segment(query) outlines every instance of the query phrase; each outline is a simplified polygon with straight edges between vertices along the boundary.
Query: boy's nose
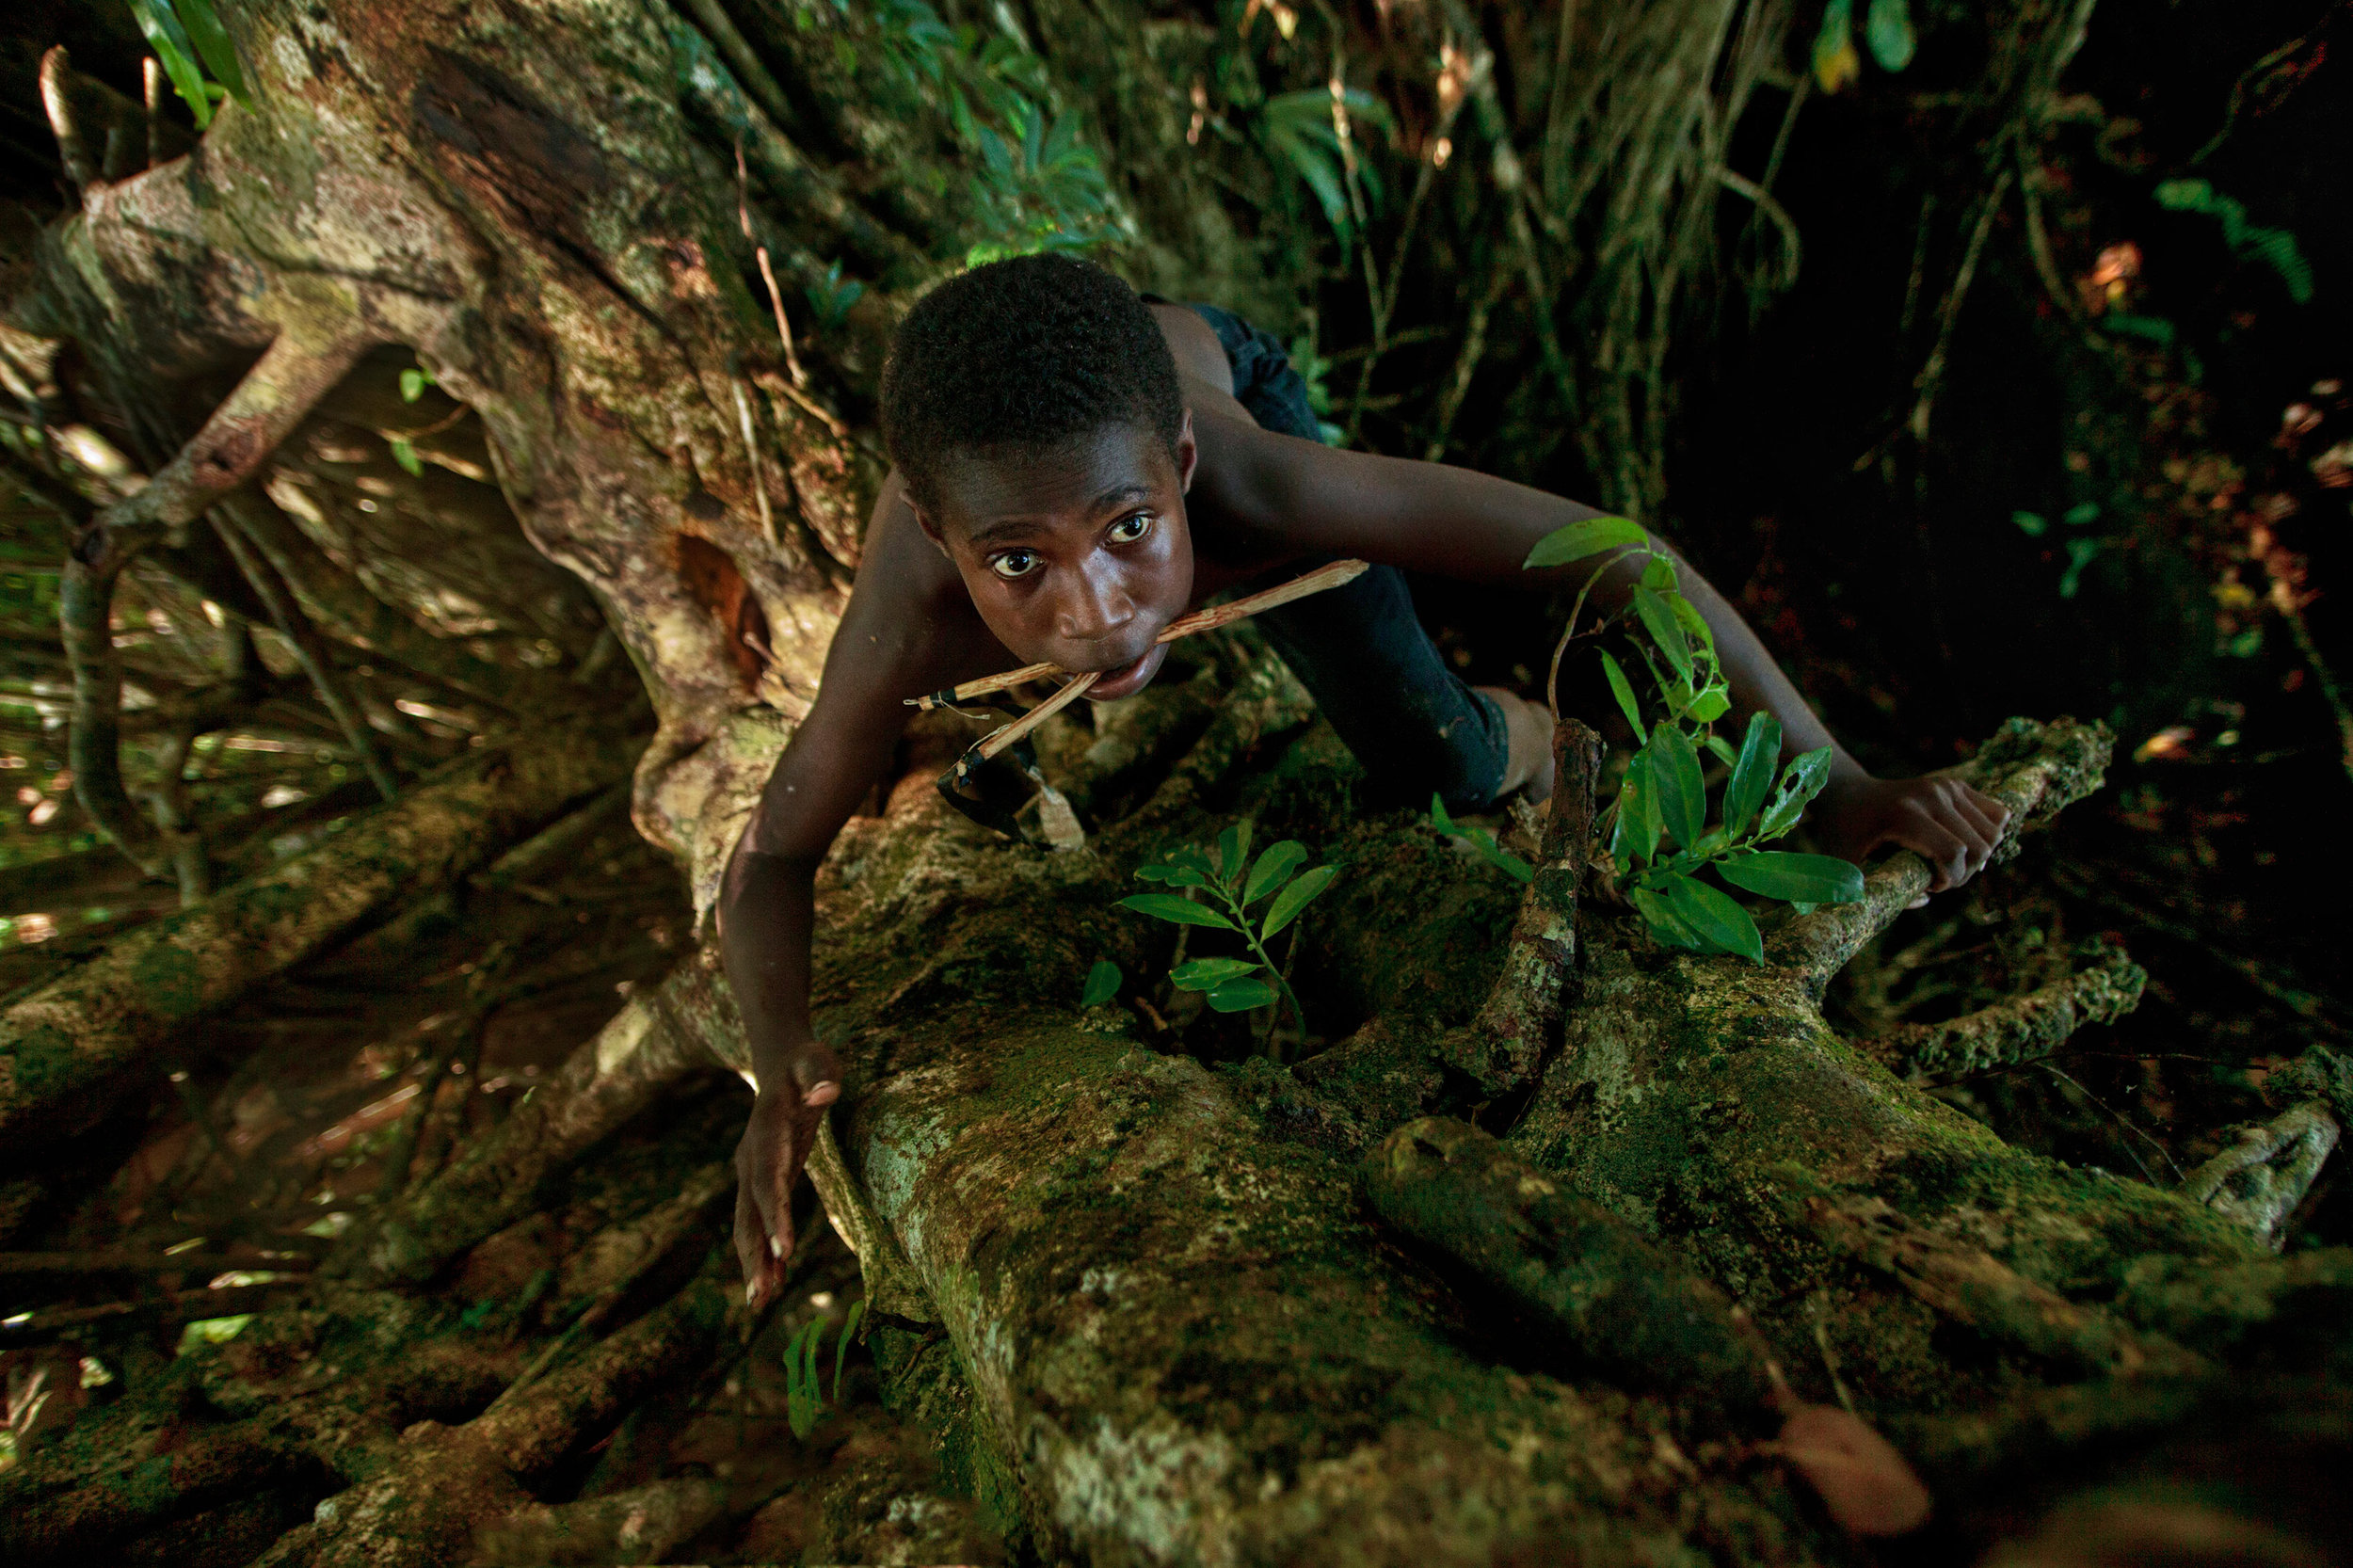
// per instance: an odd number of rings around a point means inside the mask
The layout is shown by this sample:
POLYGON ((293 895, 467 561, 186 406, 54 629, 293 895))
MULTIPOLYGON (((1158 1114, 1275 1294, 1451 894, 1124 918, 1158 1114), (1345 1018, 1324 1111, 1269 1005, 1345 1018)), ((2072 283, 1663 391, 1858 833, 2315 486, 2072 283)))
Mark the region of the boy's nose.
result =
POLYGON ((1114 584, 1087 583, 1075 589, 1058 608, 1057 632, 1064 639, 1076 642, 1099 642, 1112 637, 1134 620, 1138 610, 1132 599, 1114 584))

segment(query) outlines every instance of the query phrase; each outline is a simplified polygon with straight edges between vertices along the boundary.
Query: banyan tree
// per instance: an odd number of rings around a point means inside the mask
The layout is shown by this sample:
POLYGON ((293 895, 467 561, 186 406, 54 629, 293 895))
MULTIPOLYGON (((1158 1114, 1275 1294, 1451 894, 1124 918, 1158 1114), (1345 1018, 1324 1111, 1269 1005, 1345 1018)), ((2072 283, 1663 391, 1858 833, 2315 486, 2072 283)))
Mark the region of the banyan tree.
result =
MULTIPOLYGON (((1771 193, 1791 123, 1818 91, 1817 8, 1781 0, 1603 0, 1561 7, 832 3, 828 0, 231 0, 211 9, 146 0, 27 54, 8 156, 50 161, 6 244, 8 544, 56 625, 10 632, 11 678, 53 717, 92 844, 38 873, 127 913, 18 983, 0 1025, 0 1233, 9 1282, 81 1282, 9 1331, 83 1354, 79 1416, 0 1471, 0 1541, 10 1562, 431 1563, 712 1560, 756 1538, 812 1560, 1152 1562, 1867 1561, 1875 1529, 1952 1556, 2018 1534, 2076 1489, 2159 1477, 2190 1433, 2257 1453, 2341 1357, 2353 1258, 2279 1243, 2337 1136, 2353 1077, 2318 1046, 2267 1083, 2276 1113, 2179 1182, 2111 1174, 2013 1147, 1937 1091, 2054 1053, 2137 1001, 2145 976, 2120 949, 2064 945, 1983 982, 1960 1015, 1833 1028, 1823 999, 1929 886, 1916 856, 1869 866, 1863 899, 1765 919, 1762 963, 1663 946, 1618 893, 1599 834, 1614 788, 1607 746, 1564 719, 1556 795, 1490 827, 1534 867, 1525 886, 1413 813, 1377 809, 1297 682, 1246 627, 1186 644, 1152 690, 1039 730, 1040 763, 1084 829, 1080 847, 1001 839, 948 809, 931 779, 975 732, 927 715, 824 871, 816 1007, 850 1074, 811 1175, 822 1212, 778 1318, 748 1319, 725 1238, 747 1061, 711 931, 717 873, 816 683, 885 468, 872 407, 890 328, 923 287, 980 256, 1082 246, 1142 287, 1299 321, 1337 436, 1422 456, 1467 456, 1465 409, 1496 409, 1613 506, 1672 527, 1675 360, 1795 276, 1801 234, 1771 193), (383 1176, 335 1225, 217 1222, 184 1277, 157 1258, 173 1198, 238 1168, 234 1076, 303 997, 431 970, 441 998, 376 1064, 417 1091, 362 1129, 383 1176), (1113 909, 1139 868, 1242 821, 1339 869, 1289 953, 1307 1028, 1273 1038, 1161 986, 1175 933, 1113 909), (712 1462, 652 1439, 719 1409, 808 1321, 793 1353, 838 1403, 840 1337, 879 1405, 712 1462), (494 1010, 579 981, 600 995, 525 1095, 453 1118, 494 1010), (73 1253, 44 1229, 167 1122, 182 1136, 143 1230, 73 1253), (267 806, 203 783, 222 735, 310 780, 267 806), (606 908, 596 868, 636 878, 637 947, 567 959, 606 908), (158 1342, 229 1320, 177 1357, 92 1350, 113 1323, 158 1342), (135 12, 167 38, 140 83, 135 12), (1128 981, 1086 1005, 1098 962, 1128 981)), ((1936 136, 1964 198, 1915 278, 1948 338, 1993 222, 2056 115, 2091 6, 2025 0, 1918 23, 1953 74, 1936 136)), ((2051 818, 2101 788, 2114 738, 2099 724, 2039 712, 2002 725, 1963 766, 2013 813, 2003 856, 2030 863, 2051 818)), ((2166 1505, 2251 1539, 2267 1526, 2195 1498, 2166 1505)))

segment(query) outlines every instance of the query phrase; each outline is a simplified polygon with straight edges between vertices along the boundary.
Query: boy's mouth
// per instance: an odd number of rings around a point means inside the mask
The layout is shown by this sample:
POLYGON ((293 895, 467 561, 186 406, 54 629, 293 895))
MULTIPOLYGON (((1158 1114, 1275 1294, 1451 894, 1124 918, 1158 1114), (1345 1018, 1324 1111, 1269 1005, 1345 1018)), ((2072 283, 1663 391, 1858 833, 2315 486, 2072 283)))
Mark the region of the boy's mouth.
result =
POLYGON ((1091 700, 1099 701, 1113 700, 1130 696, 1146 686, 1157 673, 1166 656, 1167 645, 1156 644, 1138 659, 1105 671, 1085 695, 1091 700))

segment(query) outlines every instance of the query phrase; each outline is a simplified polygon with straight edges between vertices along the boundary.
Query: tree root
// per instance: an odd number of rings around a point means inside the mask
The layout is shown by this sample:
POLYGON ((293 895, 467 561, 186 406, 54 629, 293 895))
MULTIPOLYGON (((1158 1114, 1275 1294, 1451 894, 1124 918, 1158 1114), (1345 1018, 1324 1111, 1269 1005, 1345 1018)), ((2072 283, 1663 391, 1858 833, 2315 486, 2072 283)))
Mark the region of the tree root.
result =
POLYGON ((733 1192, 734 1176, 731 1165, 714 1163, 691 1174, 676 1195, 629 1224, 599 1235, 596 1245, 568 1259, 559 1288, 567 1296, 586 1298, 577 1317, 520 1373, 491 1408, 495 1411, 521 1395, 567 1349, 601 1327, 618 1308, 629 1293, 699 1228, 712 1206, 733 1192))
POLYGON ((1495 1138, 1465 1124, 1430 1117, 1392 1132, 1361 1171, 1371 1204, 1386 1224, 1467 1267, 1475 1279, 1562 1336, 1545 1350, 1598 1370, 1613 1384, 1654 1390, 1753 1434, 1782 1428, 1775 1449, 1796 1464, 1841 1524, 1858 1535, 1908 1533, 1928 1517, 1929 1496, 1897 1455, 1861 1421, 1843 1412, 1801 1405, 1792 1397, 1763 1337, 1720 1288, 1692 1272, 1599 1205, 1575 1195, 1505 1150, 1495 1138))
POLYGON ((712 1523, 761 1499, 741 1497, 739 1487, 710 1476, 685 1475, 562 1505, 527 1504, 497 1522, 478 1527, 470 1556, 456 1560, 483 1568, 509 1568, 515 1564, 650 1563, 670 1560, 679 1548, 712 1523))
POLYGON ((2264 1245, 2276 1254, 2286 1246, 2288 1223, 2339 1141, 2342 1128, 2328 1104, 2316 1099, 2297 1104, 2270 1123, 2243 1128, 2231 1146, 2185 1175, 2179 1190, 2185 1198, 2201 1203, 2243 1225, 2264 1245))
POLYGON ((714 1163, 679 1197, 604 1229, 571 1261, 569 1293, 587 1309, 516 1377, 522 1354, 493 1323, 471 1327, 445 1309, 382 1293, 328 1288, 307 1306, 266 1313, 224 1346, 184 1358, 125 1402, 89 1419, 12 1473, 0 1473, 0 1552, 29 1566, 104 1554, 134 1535, 177 1540, 204 1512, 259 1489, 289 1486, 309 1496, 328 1496, 314 1520, 281 1539, 266 1560, 283 1562, 456 1562, 476 1527, 536 1506, 524 1490, 653 1391, 704 1368, 728 1318, 725 1247, 710 1250, 699 1272, 637 1321, 529 1381, 565 1350, 594 1335, 693 1236, 711 1243, 731 1173, 714 1163))
POLYGON ((1464 1264, 1478 1280, 1564 1336, 1559 1350, 1622 1384, 1699 1397, 1742 1425, 1761 1425, 1780 1407, 1768 1346, 1726 1296, 1600 1206, 1566 1191, 1474 1126, 1427 1117, 1390 1132, 1361 1170, 1373 1208, 1387 1224, 1464 1264))
POLYGON ((709 1357, 727 1318, 726 1292, 708 1269, 680 1294, 533 1388, 457 1427, 428 1419, 409 1424, 350 1487, 320 1503, 313 1523, 292 1529, 256 1561, 255 1568, 434 1568, 467 1559, 479 1526, 536 1508, 522 1483, 537 1479, 662 1383, 679 1376, 709 1357))
POLYGON ((1478 1042, 1476 1048, 1449 1049, 1449 1064, 1472 1074, 1485 1095, 1505 1094, 1530 1081, 1543 1059, 1555 1046, 1576 959, 1576 916, 1593 849, 1596 787, 1603 752, 1600 737, 1582 723, 1570 717, 1557 721, 1554 734, 1555 789, 1548 805, 1539 863, 1507 945, 1502 970, 1462 1045, 1478 1042))
POLYGON ((2102 941, 2094 946, 2091 965, 2054 983, 1953 1019, 1934 1024, 1899 1026, 1865 1043, 1875 1056, 1914 1083, 1948 1083, 1985 1071, 2025 1064, 2053 1055, 2075 1031, 2089 1024, 2111 1022, 2138 1004, 2147 975, 2121 949, 2102 941))
POLYGON ((260 550, 246 523, 247 508, 228 501, 219 506, 216 531, 258 597, 268 609, 273 624, 293 648, 322 707, 332 716, 348 747, 385 800, 392 800, 398 792, 397 779, 379 754, 367 719, 351 697, 319 632, 296 600, 288 584, 260 550))
POLYGON ((571 1053, 552 1080, 541 1084, 498 1126, 473 1140, 448 1167, 412 1191, 372 1232, 364 1245, 337 1261, 337 1268, 363 1280, 423 1282, 469 1248, 533 1210, 545 1182, 677 1086, 719 1065, 709 1041, 740 1033, 714 952, 702 949, 683 961, 660 985, 638 992, 594 1038, 571 1053))
MULTIPOLYGON (((2104 725, 2063 718, 2042 723, 2013 717, 1968 765, 1967 776, 1977 788, 2001 801, 2012 813, 1991 860, 2003 863, 2017 855, 2019 835, 2100 788, 2114 739, 2104 725)), ((1865 898, 1854 904, 1831 906, 1790 920, 1768 938, 1768 963, 1799 970, 1816 994, 1868 941, 1926 893, 1933 875, 1925 859, 1906 850, 1888 858, 1866 876, 1865 898)))
POLYGON ((2137 1333, 2102 1309, 2085 1306, 2024 1276, 1986 1253, 1912 1224, 1881 1199, 1862 1198, 1835 1201, 1817 1197, 1807 1200, 1803 1208, 1810 1228, 1849 1255, 1900 1282, 1910 1293, 1945 1318, 2080 1375, 2192 1376, 2204 1368, 2201 1360, 2171 1342, 2137 1333))
MULTIPOLYGON (((1577 912, 1592 853, 1595 792, 1602 753, 1599 737, 1574 717, 1555 725, 1555 788, 1545 814, 1538 865, 1506 941, 1501 968, 1475 1018, 1465 1028, 1442 1031, 1383 1014, 1343 1044, 1295 1066, 1296 1089, 1276 1092, 1297 1101, 1302 1088, 1322 1102, 1308 1114, 1327 1129, 1320 1141, 1351 1158, 1407 1118, 1439 1108, 1446 1098, 1494 1100, 1526 1089, 1557 1042, 1562 1012, 1571 992, 1577 950, 1577 912)), ((1293 1106, 1289 1119, 1299 1123, 1308 1107, 1293 1106)))
POLYGON ((77 969, 51 982, 0 1014, 0 1133, 20 1148, 54 1139, 92 1122, 144 1057, 192 1019, 338 940, 394 896, 430 888, 466 872, 486 852, 611 779, 628 764, 627 738, 583 726, 555 734, 530 733, 454 764, 442 777, 344 828, 326 843, 199 905, 140 927, 77 969))

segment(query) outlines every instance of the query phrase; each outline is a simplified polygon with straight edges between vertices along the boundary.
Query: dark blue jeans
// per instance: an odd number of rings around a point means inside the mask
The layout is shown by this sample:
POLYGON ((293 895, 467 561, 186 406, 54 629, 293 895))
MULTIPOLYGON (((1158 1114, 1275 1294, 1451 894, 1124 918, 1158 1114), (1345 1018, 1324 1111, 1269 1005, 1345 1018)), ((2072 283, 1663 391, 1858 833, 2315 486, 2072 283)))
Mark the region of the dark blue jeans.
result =
MULTIPOLYGON (((1405 577, 1395 568, 1376 565, 1349 584, 1257 616, 1253 621, 1308 692, 1367 773, 1373 799, 1419 806, 1434 792, 1451 808, 1477 808, 1495 800, 1509 763, 1506 724, 1497 704, 1463 682, 1447 665, 1417 618, 1405 577)), ((1197 303, 1190 307, 1216 331, 1231 363, 1236 397, 1263 428, 1311 440, 1322 440, 1305 388, 1280 341, 1224 309, 1197 303)), ((1249 585, 1249 591, 1271 587, 1321 563, 1320 558, 1295 562, 1249 585)))

